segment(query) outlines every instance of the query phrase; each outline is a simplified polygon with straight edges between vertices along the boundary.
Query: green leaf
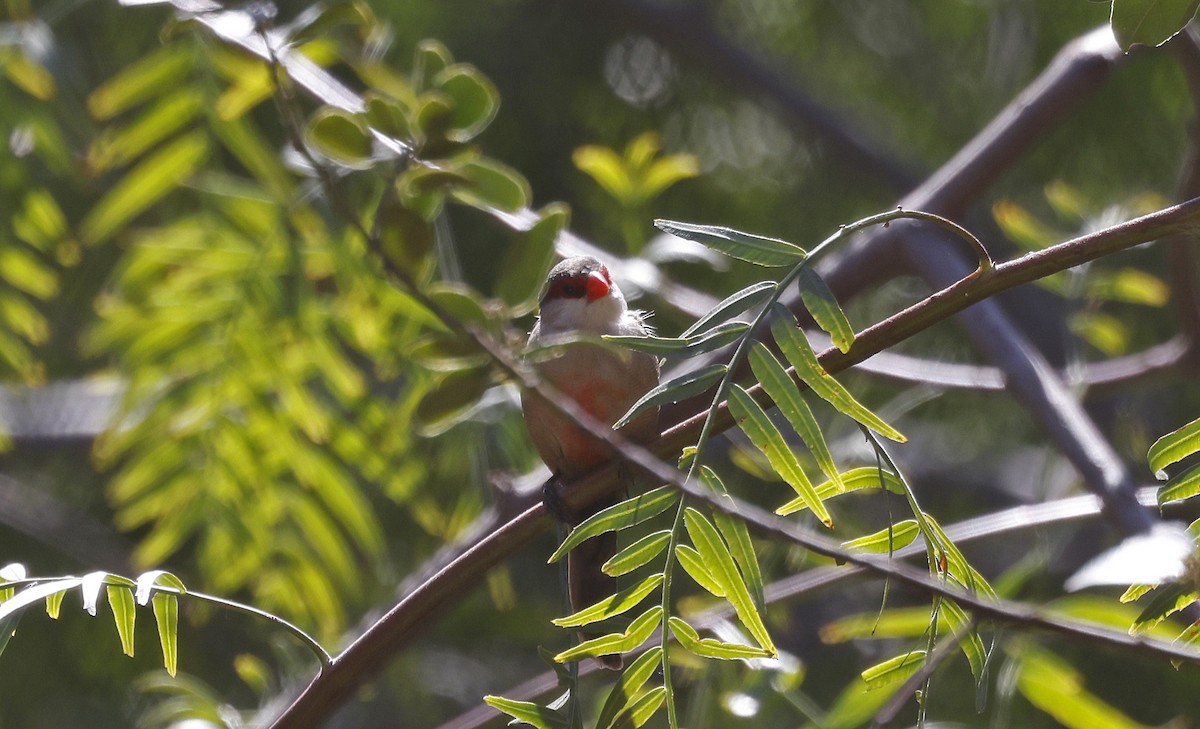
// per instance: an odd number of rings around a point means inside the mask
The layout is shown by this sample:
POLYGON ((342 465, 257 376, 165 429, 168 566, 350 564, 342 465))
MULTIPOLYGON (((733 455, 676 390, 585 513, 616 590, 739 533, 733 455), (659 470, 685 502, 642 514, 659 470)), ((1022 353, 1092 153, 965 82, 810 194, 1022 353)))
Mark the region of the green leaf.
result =
POLYGON ((208 153, 207 136, 201 132, 193 132, 178 138, 140 163, 114 185, 85 217, 79 226, 82 242, 93 245, 104 241, 117 232, 134 218, 174 189, 192 174, 208 153))
POLYGON ((747 586, 741 575, 727 546, 716 529, 701 512, 689 507, 685 512, 685 526, 705 565, 725 592, 726 596, 742 623, 763 649, 773 656, 776 650, 747 586))
POLYGON ((660 585, 665 577, 659 573, 647 577, 637 584, 629 587, 595 604, 568 616, 550 621, 560 627, 577 627, 600 621, 626 612, 636 606, 660 585))
POLYGON ((734 660, 772 657, 774 654, 758 647, 724 642, 710 638, 700 639, 698 632, 681 618, 672 616, 668 620, 672 633, 684 648, 700 657, 723 660, 734 660))
POLYGON ((733 321, 719 325, 701 333, 684 338, 666 338, 651 336, 625 336, 605 335, 604 339, 637 351, 663 357, 677 356, 691 357, 721 348, 736 340, 749 330, 750 324, 739 321, 733 321))
POLYGON ((1086 690, 1081 674, 1064 661, 1051 653, 1026 646, 1021 649, 1017 688, 1031 704, 1052 717, 1065 729, 1150 729, 1134 721, 1086 690))
POLYGON ((641 523, 665 511, 678 499, 678 494, 671 486, 663 486, 626 500, 602 510, 575 527, 547 561, 553 563, 565 556, 569 551, 587 539, 605 532, 618 530, 641 523))
POLYGON ((568 725, 567 719, 558 712, 531 702, 513 700, 493 695, 484 696, 484 702, 517 721, 534 727, 538 729, 566 729, 568 725))
POLYGON ((699 159, 694 155, 688 154, 670 154, 653 161, 639 181, 639 198, 643 201, 652 200, 674 184, 682 180, 695 177, 700 173, 699 159))
POLYGON ((842 352, 848 352, 855 338, 854 330, 832 292, 821 276, 810 266, 805 266, 800 271, 797 279, 802 302, 818 325, 831 336, 833 344, 842 352))
POLYGON ((681 334, 681 338, 686 338, 694 334, 705 330, 712 322, 722 322, 731 317, 746 311, 767 300, 775 290, 777 283, 769 281, 764 281, 749 286, 731 295, 722 301, 681 334))
POLYGON ((618 718, 629 710, 642 688, 656 670, 661 659, 662 647, 654 646, 641 655, 624 670, 614 686, 600 711, 595 725, 597 729, 610 729, 618 718))
POLYGON ((634 185, 624 161, 615 151, 606 147, 594 145, 585 145, 575 149, 572 154, 572 161, 577 168, 594 179, 613 199, 626 205, 633 199, 634 185))
MULTIPOLYGON (((388 263, 395 266, 417 280, 423 280, 433 265, 433 254, 435 242, 434 229, 429 220, 419 212, 404 205, 393 195, 387 195, 377 214, 380 250, 388 263)), ((440 200, 440 193, 429 196, 440 200)))
POLYGON ((918 671, 925 662, 926 652, 922 650, 915 650, 889 659, 862 671, 861 676, 867 686, 868 690, 872 690, 905 680, 918 671))
POLYGON ((491 81, 474 67, 463 64, 456 64, 441 71, 433 79, 433 83, 453 101, 449 122, 451 128, 446 136, 453 141, 464 142, 471 140, 485 129, 493 120, 499 106, 499 93, 491 81))
POLYGON ((153 570, 142 574, 137 578, 135 596, 138 604, 144 606, 148 604, 156 586, 160 585, 177 590, 184 595, 188 592, 180 579, 172 573, 161 570, 153 570))
POLYGON ((377 131, 385 135, 410 144, 419 144, 422 140, 410 116, 408 109, 403 105, 389 98, 381 96, 373 92, 368 92, 364 97, 365 112, 364 117, 367 124, 377 131))
POLYGON ((675 403, 698 395, 712 388, 718 383, 728 370, 725 364, 714 364, 686 373, 654 387, 644 395, 614 424, 613 428, 619 428, 630 422, 647 409, 669 403, 675 403))
POLYGON ((426 291, 427 296, 444 311, 460 323, 485 325, 492 321, 483 304, 483 296, 466 284, 448 281, 439 281, 429 286, 426 291))
POLYGON ((414 56, 411 84, 416 91, 421 92, 433 86, 433 79, 446 68, 453 63, 453 56, 443 44, 436 40, 427 39, 420 42, 417 47, 414 56))
POLYGON ((358 167, 370 161, 372 157, 372 141, 370 133, 359 116, 338 108, 327 107, 317 111, 309 122, 306 131, 306 138, 310 145, 324 156, 340 164, 351 167, 358 167))
POLYGON ((88 150, 88 164, 94 170, 101 172, 125 165, 177 132, 194 119, 203 111, 206 98, 198 88, 187 87, 165 97, 132 123, 122 129, 106 130, 97 137, 88 150))
POLYGON ((1166 479, 1165 467, 1172 464, 1193 453, 1200 451, 1200 417, 1178 429, 1159 438, 1150 448, 1148 452, 1148 460, 1150 469, 1160 481, 1166 479))
POLYGON ((654 220, 655 226, 669 234, 706 245, 729 256, 767 267, 790 266, 797 264, 806 258, 806 252, 801 248, 785 241, 753 235, 722 227, 684 223, 664 220, 654 220))
POLYGON ((1179 583, 1166 583, 1153 590, 1149 601, 1135 620, 1129 631, 1132 635, 1142 633, 1153 627, 1171 615, 1183 609, 1200 598, 1200 594, 1179 583))
POLYGON ((1121 49, 1127 51, 1137 43, 1154 46, 1161 45, 1181 31, 1196 14, 1200 0, 1113 0, 1110 21, 1114 34, 1121 49))
POLYGON ((160 592, 153 595, 152 604, 164 662, 164 668, 172 678, 176 675, 178 659, 178 600, 174 594, 160 592))
POLYGON ((661 605, 656 605, 631 622, 627 630, 623 633, 608 634, 582 643, 555 656, 554 660, 561 663, 585 657, 626 653, 636 649, 649 638, 660 621, 663 611, 661 605))
POLYGON ((950 633, 956 635, 965 632, 960 642, 960 648, 967 659, 977 684, 982 680, 987 660, 987 650, 975 629, 971 627, 971 619, 953 600, 944 599, 939 602, 939 623, 945 622, 950 633))
POLYGON ((1143 585, 1133 585, 1126 589, 1124 593, 1118 598, 1120 603, 1126 603, 1138 600, 1143 596, 1155 589, 1158 585, 1152 585, 1147 584, 1143 585))
POLYGON ((614 577, 626 574, 648 563, 664 550, 670 541, 671 530, 662 530, 650 534, 627 546, 607 561, 601 568, 604 573, 614 577))
POLYGON ((136 607, 132 591, 127 587, 122 586, 108 585, 106 589, 109 605, 113 613, 114 619, 124 653, 132 657, 134 653, 134 630, 136 615, 136 607))
POLYGON ((856 550, 872 553, 890 553, 907 545, 914 541, 920 530, 915 520, 904 520, 872 534, 843 542, 842 546, 847 549, 856 550))
POLYGON ((0 622, 30 605, 56 593, 67 591, 83 584, 83 578, 64 578, 29 586, 19 592, 13 597, 0 604, 0 622))
POLYGON ((726 597, 726 592, 706 566, 699 552, 695 549, 685 544, 677 544, 675 552, 679 563, 694 581, 711 594, 720 598, 726 597))
POLYGON ((831 404, 839 411, 887 438, 900 442, 906 442, 905 437, 853 398, 848 391, 822 368, 806 337, 800 332, 790 311, 778 303, 774 308, 775 315, 771 323, 771 330, 782 352, 795 369, 798 376, 819 396, 831 404))
POLYGON ((433 387, 427 391, 416 409, 414 423, 419 433, 426 437, 432 437, 442 434, 458 423, 469 417, 481 397, 493 384, 486 369, 456 371, 447 374, 433 387))
MULTIPOLYGON (((58 203, 48 190, 39 188, 29 191, 25 196, 21 210, 12 220, 13 231, 22 239, 40 251, 49 252, 68 235, 69 230, 66 217, 58 203)), ((39 294, 29 291, 40 298, 44 298, 55 292, 56 288, 47 290, 43 287, 36 287, 45 293, 39 294)), ((48 272, 49 277, 53 280, 53 272, 48 272)))
POLYGON ((60 591, 47 596, 46 599, 46 607, 47 615, 52 619, 58 619, 61 609, 62 602, 66 595, 66 591, 60 591))
POLYGON ((1200 493, 1200 465, 1196 465, 1179 474, 1157 490, 1157 501, 1160 506, 1165 504, 1184 500, 1200 493))
POLYGON ((648 691, 642 696, 630 707, 628 712, 620 717, 613 725, 613 729, 624 729, 631 726, 635 729, 644 725, 660 708, 666 697, 666 688, 661 685, 648 691))
POLYGON ((833 522, 829 512, 821 501, 795 455, 773 423, 762 409, 744 389, 734 383, 730 389, 728 401, 730 412, 747 437, 766 455, 772 467, 799 495, 822 523, 832 528, 833 522))
POLYGON ((507 212, 515 212, 528 206, 532 195, 528 182, 520 172, 495 160, 488 158, 480 158, 466 163, 457 170, 463 179, 462 183, 451 187, 449 191, 451 196, 461 203, 488 212, 496 210, 507 212))
POLYGON ((993 217, 1008 238, 1027 250, 1040 250, 1064 238, 1062 233, 1045 225, 1027 210, 1011 200, 1001 200, 993 204, 993 217))
POLYGON ((1111 271, 1098 271, 1089 274, 1086 281, 1087 291, 1087 298, 1156 307, 1166 306, 1170 297, 1170 288, 1163 280, 1147 272, 1134 268, 1126 267, 1111 271))
POLYGON ((569 218, 569 207, 560 203, 553 203, 540 212, 538 221, 528 230, 518 234, 501 261, 495 290, 497 295, 510 306, 516 307, 535 302, 555 258, 555 243, 562 230, 567 226, 569 218))
POLYGON ((749 357, 752 370, 763 388, 776 404, 781 413, 785 416, 795 431, 809 448, 822 471, 833 482, 839 493, 845 490, 840 474, 819 425, 795 382, 770 350, 762 342, 754 342, 751 346, 749 357))
POLYGON ((17 86, 41 101, 49 101, 57 95, 57 85, 53 74, 40 63, 21 50, 12 50, 0 57, 0 70, 17 86))
POLYGON ((920 513, 918 517, 918 523, 922 523, 932 531, 934 540, 941 552, 946 568, 946 573, 957 579, 962 586, 968 590, 994 599, 998 597, 995 591, 985 578, 973 567, 933 517, 926 513, 920 513))
MULTIPOLYGON (((714 519, 718 528, 729 547, 731 554, 739 567, 756 605, 761 609, 765 607, 764 582, 761 570, 748 529, 744 521, 721 512, 714 512, 714 519)), ((716 473, 705 465, 701 470, 701 478, 714 492, 723 494, 722 499, 729 500, 726 490, 716 473)))
POLYGON ((195 58, 188 44, 176 43, 146 55, 92 92, 87 99, 88 110, 95 119, 106 120, 154 96, 188 86, 186 78, 191 72, 195 58))

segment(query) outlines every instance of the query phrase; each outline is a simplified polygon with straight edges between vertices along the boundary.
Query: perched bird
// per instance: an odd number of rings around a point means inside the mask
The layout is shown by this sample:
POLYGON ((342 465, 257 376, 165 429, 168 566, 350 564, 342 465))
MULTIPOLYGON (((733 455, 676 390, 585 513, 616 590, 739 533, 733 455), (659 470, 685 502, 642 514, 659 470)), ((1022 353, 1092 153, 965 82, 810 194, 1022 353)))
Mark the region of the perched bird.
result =
MULTIPOLYGON (((575 332, 603 335, 641 335, 650 333, 642 312, 630 310, 625 299, 606 267, 593 257, 569 257, 551 269, 540 305, 539 317, 529 337, 527 352, 575 332)), ((583 343, 565 348, 561 355, 536 364, 542 377, 600 421, 612 425, 643 395, 658 384, 659 372, 657 357, 583 343)), ((556 497, 555 484, 584 474, 612 456, 610 450, 533 391, 522 395, 523 412, 529 433, 541 458, 553 473, 547 496, 551 501, 556 497)), ((568 554, 568 583, 571 608, 578 611, 614 593, 612 581, 600 568, 616 551, 616 533, 608 532, 583 542, 568 554)), ((659 436, 657 410, 652 408, 619 430, 624 437, 641 444, 659 436)), ((574 525, 618 501, 620 494, 610 493, 569 515, 557 514, 574 525)), ((618 655, 599 658, 606 667, 619 669, 622 659, 618 655)))

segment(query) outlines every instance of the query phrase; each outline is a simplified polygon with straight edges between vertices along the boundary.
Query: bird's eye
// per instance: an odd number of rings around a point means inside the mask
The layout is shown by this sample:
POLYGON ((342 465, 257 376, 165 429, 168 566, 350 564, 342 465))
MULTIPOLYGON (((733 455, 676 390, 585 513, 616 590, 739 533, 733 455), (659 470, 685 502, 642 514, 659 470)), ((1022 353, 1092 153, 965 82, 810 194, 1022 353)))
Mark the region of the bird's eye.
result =
POLYGON ((576 277, 555 282, 551 287, 547 297, 560 298, 582 298, 586 292, 586 288, 583 282, 576 277))

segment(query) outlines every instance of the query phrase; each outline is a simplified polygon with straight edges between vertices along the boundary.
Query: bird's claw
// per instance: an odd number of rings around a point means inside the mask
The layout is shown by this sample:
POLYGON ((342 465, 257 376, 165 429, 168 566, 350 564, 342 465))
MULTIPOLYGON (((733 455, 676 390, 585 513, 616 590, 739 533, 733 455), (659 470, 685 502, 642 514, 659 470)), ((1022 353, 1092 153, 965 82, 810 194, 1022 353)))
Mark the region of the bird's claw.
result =
POLYGON ((554 474, 543 483, 542 490, 542 503, 545 508, 557 521, 568 524, 572 523, 565 504, 562 499, 560 492, 560 483, 558 475, 554 474))

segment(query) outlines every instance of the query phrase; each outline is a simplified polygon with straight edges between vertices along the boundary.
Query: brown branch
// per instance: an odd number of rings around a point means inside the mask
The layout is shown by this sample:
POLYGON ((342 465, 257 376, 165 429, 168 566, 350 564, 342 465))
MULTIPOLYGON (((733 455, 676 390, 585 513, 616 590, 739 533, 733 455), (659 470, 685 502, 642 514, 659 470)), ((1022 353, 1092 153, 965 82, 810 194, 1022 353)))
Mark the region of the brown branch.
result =
MULTIPOLYGON (((1169 241, 1166 253, 1172 293, 1181 330, 1191 346, 1187 356, 1187 364, 1194 370, 1200 370, 1200 269, 1195 252, 1195 237, 1174 235, 1169 241)), ((1200 32, 1191 24, 1171 42, 1189 89, 1193 108, 1193 115, 1188 152, 1184 158, 1178 193, 1181 200, 1200 195, 1200 32)))
MULTIPOLYGON (((960 545, 980 539, 1028 529, 1033 529, 1100 515, 1102 504, 1097 496, 1086 494, 1043 503, 1017 506, 982 516, 968 519, 947 526, 944 531, 953 543, 960 545)), ((776 604, 867 573, 864 568, 846 565, 817 567, 770 583, 763 588, 765 604, 776 604)), ((547 671, 502 692, 508 698, 532 701, 558 688, 558 680, 555 672, 547 671)), ((501 716, 500 712, 485 704, 481 704, 442 724, 436 729, 477 729, 501 716)), ((686 618, 698 630, 708 629, 719 622, 728 620, 736 614, 727 602, 686 618)), ((919 541, 895 551, 893 559, 902 559, 925 554, 925 545, 919 541)), ((1156 506, 1156 486, 1139 490, 1139 501, 1147 506, 1156 506)), ((580 664, 580 676, 603 670, 591 663, 580 664)))
MULTIPOLYGON (((856 371, 902 382, 948 389, 1002 391, 1006 389, 1004 372, 994 366, 936 361, 915 356, 884 351, 856 365, 856 371)), ((1073 387, 1080 386, 1087 388, 1089 393, 1096 389, 1116 388, 1176 370, 1184 363, 1190 351, 1190 340, 1177 336, 1169 340, 1135 353, 1097 362, 1083 364, 1079 372, 1060 372, 1058 376, 1073 387)), ((822 347, 831 347, 829 337, 822 332, 808 332, 809 341, 820 342, 822 347)))

